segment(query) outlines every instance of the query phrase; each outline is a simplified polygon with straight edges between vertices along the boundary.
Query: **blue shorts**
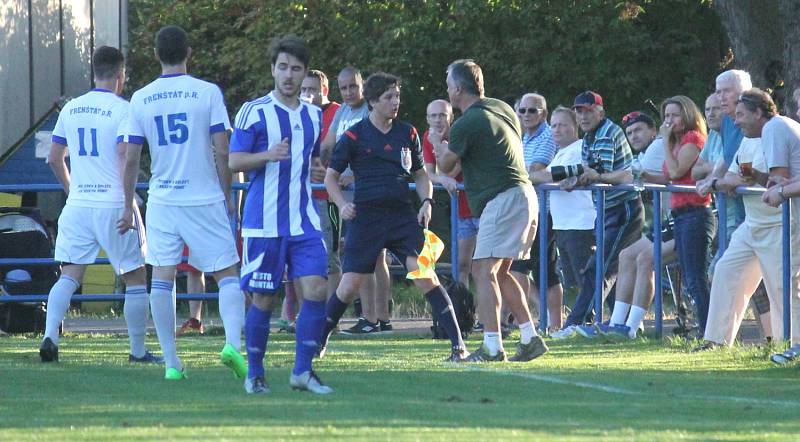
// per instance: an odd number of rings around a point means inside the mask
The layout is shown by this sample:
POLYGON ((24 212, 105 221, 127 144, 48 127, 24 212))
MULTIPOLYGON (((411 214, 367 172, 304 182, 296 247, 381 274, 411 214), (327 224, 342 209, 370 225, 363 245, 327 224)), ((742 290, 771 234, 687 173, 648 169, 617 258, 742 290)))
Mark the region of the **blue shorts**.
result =
POLYGON ((327 278, 327 252, 323 241, 320 236, 304 237, 280 237, 270 238, 250 237, 244 238, 243 259, 240 282, 241 290, 267 294, 274 294, 279 290, 282 284, 284 272, 288 269, 288 280, 293 280, 306 276, 321 276, 327 278))
POLYGON ((479 222, 480 218, 471 217, 469 218, 459 218, 457 222, 457 236, 458 240, 462 240, 473 237, 477 236, 479 226, 479 222))
POLYGON ((423 229, 419 226, 416 213, 411 207, 389 208, 380 208, 357 206, 355 218, 349 222, 343 250, 342 273, 359 273, 368 274, 374 272, 376 261, 382 249, 387 249, 395 255, 405 267, 407 257, 417 257, 424 243, 423 229))

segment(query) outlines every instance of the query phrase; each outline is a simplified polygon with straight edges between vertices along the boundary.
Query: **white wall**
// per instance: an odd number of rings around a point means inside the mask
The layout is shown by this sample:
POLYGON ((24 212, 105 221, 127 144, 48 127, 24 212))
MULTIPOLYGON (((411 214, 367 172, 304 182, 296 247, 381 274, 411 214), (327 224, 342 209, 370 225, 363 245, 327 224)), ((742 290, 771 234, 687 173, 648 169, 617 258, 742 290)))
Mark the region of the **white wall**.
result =
POLYGON ((0 110, 0 156, 14 143, 63 96, 72 97, 82 94, 92 87, 91 74, 91 54, 94 48, 104 45, 120 47, 127 43, 127 0, 29 0, 0 0, 0 110))

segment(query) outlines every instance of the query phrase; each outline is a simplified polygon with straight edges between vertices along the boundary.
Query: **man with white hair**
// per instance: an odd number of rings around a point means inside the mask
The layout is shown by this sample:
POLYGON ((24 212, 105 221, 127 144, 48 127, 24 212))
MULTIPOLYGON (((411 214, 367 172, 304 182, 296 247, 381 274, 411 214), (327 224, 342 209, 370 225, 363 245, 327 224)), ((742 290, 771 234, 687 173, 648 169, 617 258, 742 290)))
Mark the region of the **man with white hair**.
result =
MULTIPOLYGON (((555 156, 556 146, 552 136, 551 129, 547 121, 548 114, 547 105, 545 97, 537 93, 526 93, 520 99, 516 111, 523 131, 522 138, 524 162, 530 176, 546 168, 555 156)), ((529 259, 513 261, 511 268, 511 274, 518 282, 527 296, 537 302, 539 298, 538 288, 540 279, 539 254, 540 231, 538 231, 532 246, 529 259), (531 274, 536 284, 531 284, 530 278, 531 274)), ((551 317, 560 317, 560 307, 563 296, 563 289, 556 269, 557 265, 557 255, 552 225, 552 219, 547 211, 543 212, 549 218, 547 233, 547 304, 556 310, 551 313, 551 317)), ((555 323, 560 325, 560 320, 555 323)))
MULTIPOLYGON (((723 149, 723 161, 716 164, 712 173, 703 180, 697 181, 696 185, 698 194, 705 195, 716 190, 716 182, 723 178, 728 170, 738 150, 743 138, 743 133, 735 124, 735 116, 737 101, 742 92, 752 88, 752 83, 749 73, 741 70, 732 69, 721 73, 716 77, 716 93, 719 98, 720 104, 723 114, 719 131, 722 137, 723 149)), ((736 209, 736 227, 745 219, 744 206, 741 196, 728 197, 727 203, 733 205, 736 209)), ((728 231, 728 235, 732 235, 732 231, 728 231)))

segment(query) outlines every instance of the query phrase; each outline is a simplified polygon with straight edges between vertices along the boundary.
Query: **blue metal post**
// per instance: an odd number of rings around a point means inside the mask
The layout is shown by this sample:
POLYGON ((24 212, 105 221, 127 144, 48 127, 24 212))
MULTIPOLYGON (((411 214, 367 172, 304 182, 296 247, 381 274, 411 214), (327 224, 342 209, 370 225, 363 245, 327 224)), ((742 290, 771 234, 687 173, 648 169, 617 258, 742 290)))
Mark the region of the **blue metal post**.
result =
POLYGON ((718 232, 718 256, 721 256, 727 248, 727 197, 724 192, 716 192, 717 209, 719 221, 718 232))
POLYGON ((604 261, 604 226, 605 192, 603 188, 595 185, 596 215, 595 235, 596 247, 595 264, 596 268, 595 277, 595 323, 599 324, 602 323, 603 299, 604 261))
POLYGON ((783 334, 784 340, 790 340, 791 336, 791 296, 792 286, 790 241, 791 237, 790 229, 791 207, 791 199, 787 199, 782 205, 782 250, 783 272, 782 276, 783 280, 783 334))
POLYGON ((459 270, 458 228, 458 213, 459 209, 458 192, 456 191, 450 195, 450 203, 451 227, 451 275, 454 281, 458 281, 460 276, 459 270))
POLYGON ((661 201, 661 194, 658 190, 653 190, 653 240, 654 246, 653 264, 655 279, 654 297, 655 309, 655 331, 657 339, 661 339, 663 334, 663 316, 662 293, 662 265, 661 258, 662 244, 661 201))
POLYGON ((539 279, 540 311, 540 328, 545 331, 547 330, 549 323, 547 297, 547 275, 548 277, 547 267, 549 260, 547 255, 548 249, 548 210, 547 206, 548 198, 548 192, 543 189, 539 189, 539 225, 537 233, 539 236, 539 269, 539 279))

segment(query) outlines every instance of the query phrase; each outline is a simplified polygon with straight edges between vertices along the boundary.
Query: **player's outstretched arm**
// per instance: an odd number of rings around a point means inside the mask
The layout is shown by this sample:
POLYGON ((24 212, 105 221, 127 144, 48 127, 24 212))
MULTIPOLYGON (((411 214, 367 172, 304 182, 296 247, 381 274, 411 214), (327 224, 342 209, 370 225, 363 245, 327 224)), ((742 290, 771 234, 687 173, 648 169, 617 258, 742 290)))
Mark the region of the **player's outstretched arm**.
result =
POLYGON ((354 218, 356 214, 354 203, 347 201, 343 194, 339 180, 340 180, 340 173, 334 169, 328 168, 325 176, 324 183, 330 198, 339 209, 342 219, 349 220, 354 218))
POLYGON ((418 215, 418 222, 427 229, 427 227, 431 218, 432 208, 432 186, 430 178, 424 169, 419 169, 414 172, 414 179, 416 186, 416 190, 419 197, 422 202, 418 215))
POLYGON ((71 180, 70 177, 70 173, 67 167, 65 159, 68 151, 67 146, 59 143, 52 143, 48 158, 48 163, 56 178, 63 187, 67 195, 69 195, 69 189, 71 180))
POLYGON ((142 144, 123 143, 125 154, 125 158, 123 174, 123 187, 125 199, 125 204, 122 216, 117 223, 117 227, 120 234, 124 233, 131 229, 135 229, 133 216, 133 212, 135 189, 137 178, 139 172, 142 144))

